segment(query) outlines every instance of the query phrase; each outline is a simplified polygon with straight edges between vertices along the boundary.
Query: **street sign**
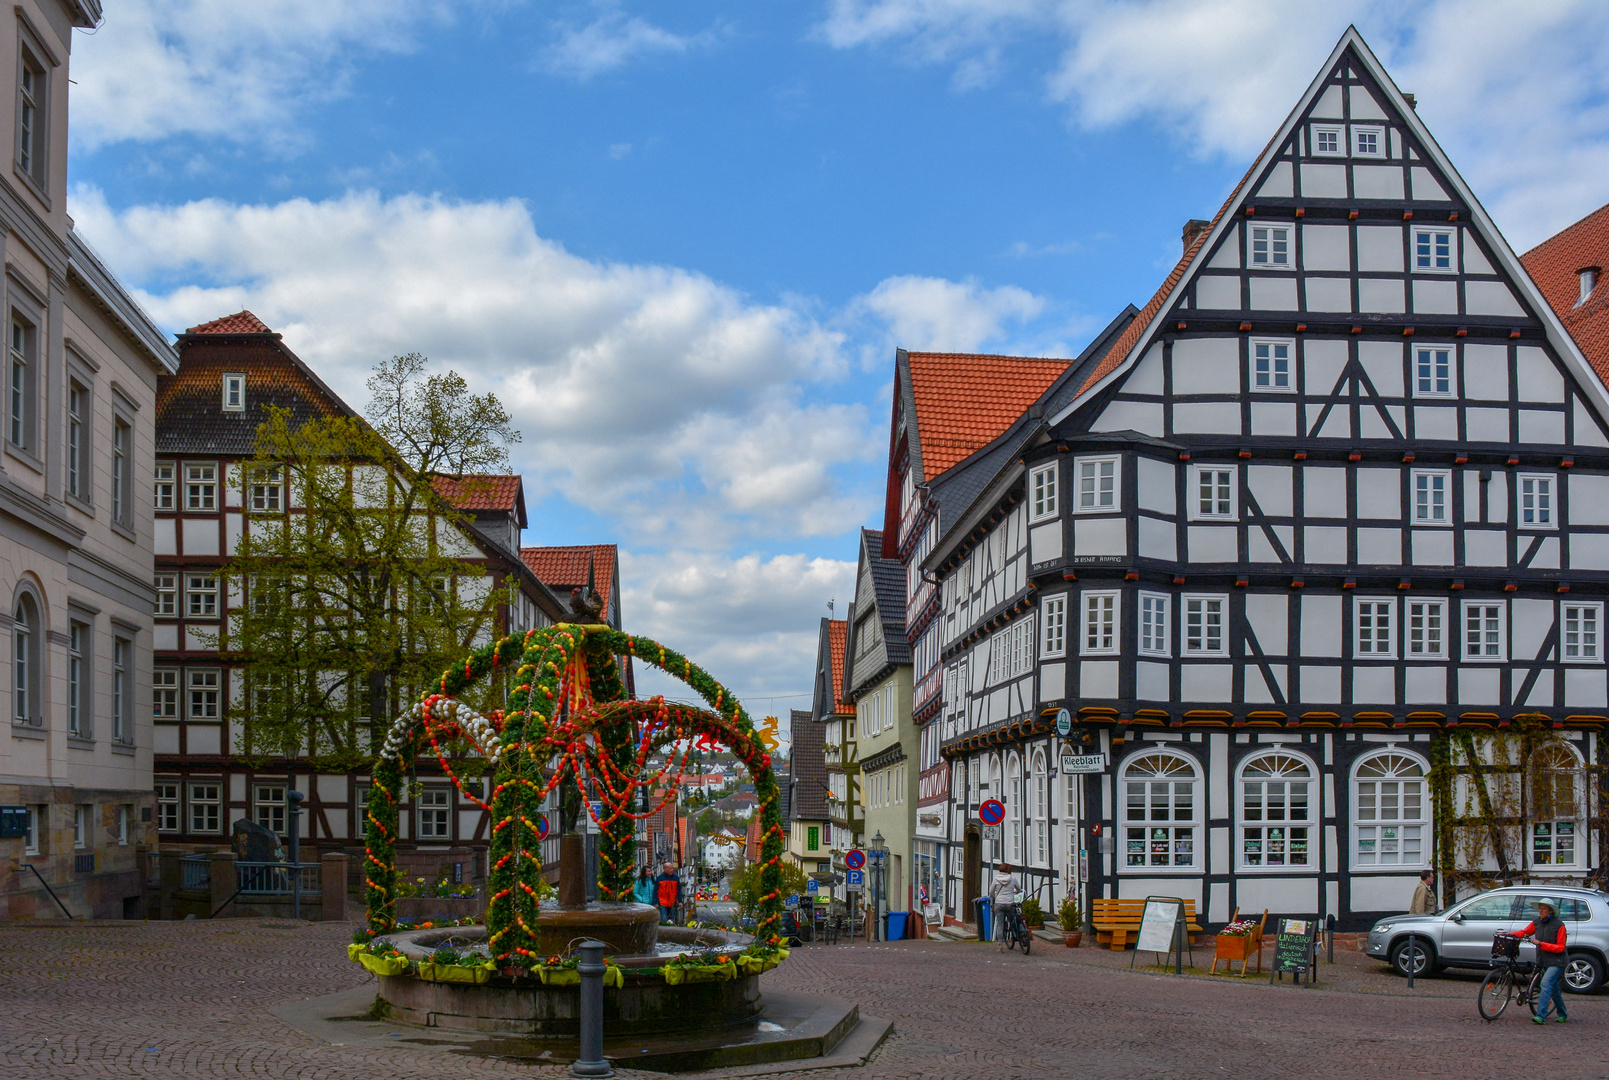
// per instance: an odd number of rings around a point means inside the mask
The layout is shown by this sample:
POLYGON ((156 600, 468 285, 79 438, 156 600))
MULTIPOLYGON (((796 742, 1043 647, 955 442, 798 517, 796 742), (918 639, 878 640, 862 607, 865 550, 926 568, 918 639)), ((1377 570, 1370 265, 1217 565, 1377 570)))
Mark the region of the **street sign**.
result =
POLYGON ((539 841, 544 840, 548 837, 550 829, 549 822, 546 815, 538 814, 536 820, 537 837, 539 841))
POLYGON ((817 893, 819 890, 819 882, 813 879, 807 881, 806 890, 810 893, 817 893))
POLYGON ((1100 774, 1104 772, 1106 767, 1106 758, 1104 754, 1082 755, 1072 755, 1064 754, 1061 759, 1061 772, 1066 775, 1100 774))
POLYGON ((1001 840, 1001 826, 997 825, 985 825, 982 830, 982 836, 984 840, 997 841, 1001 840))
POLYGON ((846 883, 849 888, 860 888, 864 883, 864 870, 848 870, 846 873, 846 883))
POLYGON ((1059 736, 1065 738, 1070 735, 1072 727, 1072 717, 1070 711, 1064 707, 1057 710, 1056 719, 1056 729, 1059 736))
POLYGON ((998 825, 1005 819, 1005 808, 999 800, 990 799, 983 802, 979 809, 979 820, 986 825, 998 825))
POLYGON ((859 870, 864 867, 866 859, 865 853, 858 849, 851 849, 845 855, 845 866, 852 870, 859 870))
POLYGON ((790 894, 785 901, 786 906, 791 907, 796 907, 799 902, 799 898, 798 894, 790 894))

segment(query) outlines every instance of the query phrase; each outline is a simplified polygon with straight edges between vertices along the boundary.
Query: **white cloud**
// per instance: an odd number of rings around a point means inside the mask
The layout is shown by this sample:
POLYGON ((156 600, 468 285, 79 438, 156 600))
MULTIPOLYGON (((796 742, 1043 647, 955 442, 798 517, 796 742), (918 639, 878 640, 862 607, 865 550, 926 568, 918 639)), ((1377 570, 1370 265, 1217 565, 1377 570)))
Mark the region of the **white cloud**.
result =
POLYGON ((643 56, 654 54, 682 54, 694 49, 710 45, 717 38, 714 31, 685 35, 666 30, 639 17, 629 17, 618 11, 610 11, 583 26, 560 26, 557 40, 539 54, 539 66, 550 73, 585 80, 599 74, 619 68, 643 56))
POLYGON ((890 340, 899 346, 911 349, 957 352, 975 352, 985 343, 1001 341, 1012 325, 1019 327, 1043 313, 1045 300, 1017 286, 984 287, 974 281, 954 282, 943 279, 908 275, 887 278, 854 304, 887 324, 890 340))
POLYGON ((283 150, 303 144, 293 122, 304 109, 344 93, 350 63, 361 55, 412 51, 421 28, 446 21, 467 7, 444 0, 257 0, 246 3, 219 3, 214 0, 119 0, 107 6, 105 21, 95 33, 75 36, 71 65, 74 79, 72 136, 76 144, 89 148, 123 140, 153 140, 184 134, 269 142, 283 150))

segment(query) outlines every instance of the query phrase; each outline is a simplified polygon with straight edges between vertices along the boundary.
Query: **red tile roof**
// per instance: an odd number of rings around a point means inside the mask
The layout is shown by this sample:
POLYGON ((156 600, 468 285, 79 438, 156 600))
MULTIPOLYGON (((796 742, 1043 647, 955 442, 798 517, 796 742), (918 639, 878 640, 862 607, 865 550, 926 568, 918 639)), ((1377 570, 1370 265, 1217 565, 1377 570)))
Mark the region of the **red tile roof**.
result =
POLYGON ((617 546, 610 544, 594 545, 522 547, 521 553, 522 560, 541 581, 556 592, 586 585, 588 578, 589 563, 595 560, 596 590, 608 611, 617 555, 617 546))
POLYGON ((1065 371, 1071 360, 993 355, 913 352, 908 355, 924 479, 930 481, 1002 434, 1065 371))
POLYGON ((223 317, 189 328, 185 333, 192 334, 234 334, 273 333, 270 328, 248 310, 243 310, 237 313, 223 317))
POLYGON ((839 699, 842 692, 847 635, 847 620, 829 620, 829 646, 831 662, 832 694, 835 705, 834 713, 842 715, 853 715, 856 711, 855 703, 839 699))
POLYGON ((1609 268, 1609 205, 1605 205, 1521 256, 1521 261, 1601 379, 1609 383, 1609 290, 1603 283, 1602 269, 1609 268), (1596 267, 1600 272, 1598 285, 1579 307, 1579 270, 1596 267))
POLYGON ((523 479, 517 474, 467 474, 461 478, 435 477, 431 483, 437 493, 459 510, 471 511, 486 510, 512 511, 517 507, 523 479))

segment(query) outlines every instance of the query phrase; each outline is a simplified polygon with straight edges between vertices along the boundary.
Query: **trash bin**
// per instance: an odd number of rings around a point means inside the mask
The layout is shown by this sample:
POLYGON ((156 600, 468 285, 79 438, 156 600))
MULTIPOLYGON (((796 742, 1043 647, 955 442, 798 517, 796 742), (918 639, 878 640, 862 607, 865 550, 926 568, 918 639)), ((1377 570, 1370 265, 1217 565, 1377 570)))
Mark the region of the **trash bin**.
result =
POLYGON ((888 911, 887 916, 887 927, 886 940, 891 941, 898 941, 904 938, 908 918, 910 913, 906 911, 888 911))
POLYGON ((977 897, 974 902, 977 907, 978 940, 987 941, 992 939, 991 926, 991 919, 992 903, 989 897, 977 897))

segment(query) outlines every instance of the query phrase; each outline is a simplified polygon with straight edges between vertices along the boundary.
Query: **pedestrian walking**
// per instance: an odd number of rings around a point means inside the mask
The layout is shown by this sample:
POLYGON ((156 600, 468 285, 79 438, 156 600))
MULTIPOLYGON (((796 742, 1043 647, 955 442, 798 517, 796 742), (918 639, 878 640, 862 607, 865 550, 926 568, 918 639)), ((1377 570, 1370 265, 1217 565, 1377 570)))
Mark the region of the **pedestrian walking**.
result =
POLYGON ((634 884, 633 893, 633 898, 636 903, 648 905, 655 905, 655 892, 653 879, 650 875, 648 867, 644 865, 640 870, 639 877, 634 884))
POLYGON ((1561 984, 1567 958, 1567 928, 1557 914, 1558 904, 1555 899, 1544 897, 1537 901, 1538 917, 1519 932, 1519 938, 1533 937, 1538 951, 1538 964, 1544 970, 1533 1022, 1539 1024, 1546 1023, 1550 1005, 1556 1013, 1555 1022, 1564 1024, 1568 1019, 1561 984))
POLYGON ((655 902, 660 909, 661 925, 674 924, 681 893, 681 882, 673 863, 667 861, 662 866, 662 872, 655 880, 655 902))
POLYGON ((1434 870, 1427 868, 1422 872, 1409 909, 1409 914, 1434 914, 1438 909, 1435 896, 1434 882, 1435 876, 1434 870))

